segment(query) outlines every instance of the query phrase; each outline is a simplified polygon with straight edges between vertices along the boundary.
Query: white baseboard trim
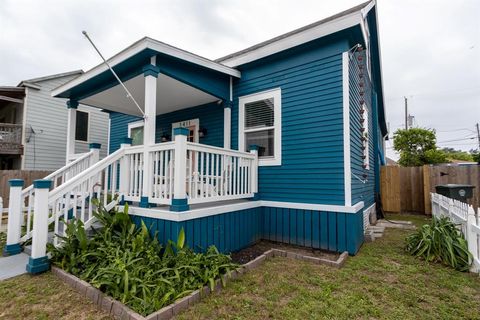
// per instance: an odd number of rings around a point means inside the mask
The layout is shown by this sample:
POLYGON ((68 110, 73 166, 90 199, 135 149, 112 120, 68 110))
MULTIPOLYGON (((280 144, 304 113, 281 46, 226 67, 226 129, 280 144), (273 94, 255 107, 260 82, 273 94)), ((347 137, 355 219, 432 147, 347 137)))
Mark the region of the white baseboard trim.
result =
MULTIPOLYGON (((238 203, 208 207, 190 210, 182 212, 173 212, 166 209, 154 208, 144 208, 133 206, 129 206, 129 214, 137 216, 159 219, 178 222, 211 216, 229 212, 237 211, 261 207, 269 207, 310 210, 345 213, 356 213, 364 207, 364 202, 360 202, 350 207, 337 205, 330 205, 316 204, 268 201, 261 200, 259 201, 253 201, 238 203)), ((119 210, 123 210, 124 206, 119 206, 119 210)))
POLYGON ((364 202, 359 202, 352 206, 330 205, 321 204, 299 203, 261 200, 262 206, 267 207, 273 207, 293 209, 315 210, 318 211, 338 212, 345 213, 356 213, 364 207, 364 202))

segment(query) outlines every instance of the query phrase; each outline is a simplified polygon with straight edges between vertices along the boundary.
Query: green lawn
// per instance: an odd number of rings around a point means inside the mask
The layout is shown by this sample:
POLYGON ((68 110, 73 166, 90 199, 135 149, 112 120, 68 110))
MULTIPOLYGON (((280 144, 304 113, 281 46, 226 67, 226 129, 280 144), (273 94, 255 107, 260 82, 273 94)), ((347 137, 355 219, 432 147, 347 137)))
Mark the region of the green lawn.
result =
MULTIPOLYGON (((338 269, 285 258, 275 258, 268 260, 259 268, 232 282, 219 294, 214 294, 180 315, 178 319, 389 319, 480 319, 480 276, 458 272, 440 265, 431 265, 407 255, 403 250, 403 240, 409 231, 387 229, 384 237, 372 243, 365 243, 357 256, 349 258, 344 268, 338 269)), ((109 319, 106 315, 63 283, 49 273, 34 277, 27 275, 0 282, 0 319, 109 319)), ((425 218, 417 216, 391 216, 391 218, 412 220, 418 225, 427 222, 425 218)))
MULTIPOLYGON (((480 278, 476 275, 458 272, 440 265, 431 265, 407 255, 403 249, 403 240, 409 231, 387 229, 384 237, 373 242, 364 244, 357 256, 349 258, 344 268, 338 270, 330 267, 284 258, 274 258, 269 260, 259 268, 232 283, 219 294, 213 295, 180 315, 179 319, 379 319, 480 319, 480 278)), ((391 219, 413 220, 418 226, 427 221, 423 216, 396 216, 391 219)))
POLYGON ((95 305, 87 300, 56 277, 50 272, 36 276, 24 275, 0 282, 0 319, 67 319, 71 320, 84 319, 111 319, 108 315, 104 313, 95 305))

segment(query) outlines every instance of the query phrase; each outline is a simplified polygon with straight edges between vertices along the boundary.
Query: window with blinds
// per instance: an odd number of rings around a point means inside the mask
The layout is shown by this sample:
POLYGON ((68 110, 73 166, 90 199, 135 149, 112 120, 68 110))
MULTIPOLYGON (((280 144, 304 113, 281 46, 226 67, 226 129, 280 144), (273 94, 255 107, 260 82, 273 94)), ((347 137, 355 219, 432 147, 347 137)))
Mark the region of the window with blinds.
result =
POLYGON ((259 165, 280 165, 281 149, 281 135, 280 130, 281 120, 281 92, 279 88, 274 90, 268 91, 240 98, 239 101, 240 113, 239 124, 239 148, 248 152, 249 146, 254 145, 258 145, 259 165))
POLYGON ((259 145, 259 157, 274 157, 274 98, 269 98, 245 104, 245 138, 247 146, 254 145, 259 145))

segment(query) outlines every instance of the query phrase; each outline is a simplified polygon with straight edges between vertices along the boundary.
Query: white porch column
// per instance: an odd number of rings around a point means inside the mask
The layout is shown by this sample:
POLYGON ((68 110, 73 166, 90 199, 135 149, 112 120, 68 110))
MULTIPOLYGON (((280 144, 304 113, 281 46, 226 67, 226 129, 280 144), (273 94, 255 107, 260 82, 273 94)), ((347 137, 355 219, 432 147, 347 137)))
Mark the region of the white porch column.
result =
POLYGON ((51 180, 35 180, 34 183, 35 194, 34 205, 34 214, 32 234, 32 251, 26 268, 28 272, 34 274, 43 272, 49 270, 49 261, 46 255, 46 247, 48 239, 48 227, 49 209, 48 204, 49 190, 51 186, 51 180))
POLYGON ((6 256, 14 255, 20 253, 22 249, 20 245, 21 229, 23 215, 22 208, 22 199, 21 195, 22 189, 24 185, 24 180, 20 179, 10 179, 9 182, 10 188, 9 199, 9 203, 7 231, 7 236, 6 245, 3 250, 3 255, 6 256))
POLYGON ((143 69, 145 80, 145 104, 144 135, 144 158, 143 156, 144 166, 142 192, 140 206, 145 208, 150 207, 149 201, 148 200, 151 194, 153 179, 153 164, 149 152, 149 147, 155 145, 156 115, 156 97, 157 79, 159 72, 159 68, 155 64, 155 57, 153 57, 151 61, 152 64, 145 66, 143 69))
POLYGON ((224 148, 227 149, 231 149, 231 102, 228 102, 224 104, 224 148))
MULTIPOLYGON (((120 196, 122 197, 120 200, 120 204, 123 205, 125 204, 125 195, 127 195, 129 191, 130 177, 129 173, 130 165, 130 157, 126 155, 121 158, 120 163, 120 179, 119 184, 120 190, 120 196)), ((132 142, 132 138, 123 138, 120 145, 121 148, 127 148, 131 146, 132 142)))
POLYGON ((66 154, 66 164, 70 163, 69 162, 70 155, 73 155, 75 152, 75 140, 76 122, 77 114, 78 102, 74 100, 68 100, 67 103, 68 116, 67 127, 67 131, 66 154))
POLYGON ((251 184, 252 192, 254 195, 252 200, 259 200, 258 189, 258 148, 260 148, 256 145, 250 145, 249 147, 250 151, 255 157, 254 162, 252 167, 252 171, 251 184))
POLYGON ((170 207, 170 211, 177 211, 175 212, 185 211, 189 210, 189 208, 186 191, 187 146, 187 137, 189 133, 189 129, 181 127, 179 128, 174 128, 173 132, 175 137, 174 139, 175 143, 174 158, 174 195, 170 207))

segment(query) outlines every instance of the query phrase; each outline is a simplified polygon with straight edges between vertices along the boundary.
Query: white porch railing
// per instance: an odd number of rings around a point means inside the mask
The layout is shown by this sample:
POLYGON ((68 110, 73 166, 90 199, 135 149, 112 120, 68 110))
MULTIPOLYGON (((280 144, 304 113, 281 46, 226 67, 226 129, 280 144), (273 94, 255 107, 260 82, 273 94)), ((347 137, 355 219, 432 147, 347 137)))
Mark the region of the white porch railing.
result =
POLYGON ((125 154, 125 149, 120 149, 115 152, 63 184, 49 192, 47 204, 50 209, 49 224, 54 221, 54 244, 59 245, 58 236, 63 236, 66 228, 66 223, 73 218, 82 221, 87 229, 94 221, 93 212, 94 206, 92 201, 96 198, 102 201, 103 205, 110 209, 115 205, 119 196, 118 183, 118 177, 120 165, 120 161, 125 154))
MULTIPOLYGON (((192 204, 253 197, 256 189, 256 178, 257 167, 255 154, 188 142, 186 146, 186 161, 180 161, 181 164, 186 162, 184 175, 186 194, 188 203, 192 204)), ((175 155, 176 142, 167 142, 148 147, 148 154, 152 167, 150 180, 152 187, 148 196, 150 203, 159 204, 170 204, 174 196, 175 166, 176 166, 175 155)), ((120 175, 124 199, 128 201, 139 202, 142 195, 147 194, 143 187, 144 171, 144 146, 127 148, 125 152, 124 169, 120 175)))
POLYGON ((437 218, 446 217, 450 219, 453 223, 457 224, 462 231, 468 243, 468 248, 473 258, 471 269, 472 272, 480 273, 480 211, 476 213, 472 206, 462 202, 444 196, 436 193, 431 193, 432 211, 432 215, 437 218))
POLYGON ((253 197, 254 193, 253 176, 256 172, 256 158, 255 154, 224 149, 211 146, 188 142, 187 145, 187 177, 186 186, 188 202, 191 204, 215 201, 236 199, 253 197))
MULTIPOLYGON (((85 153, 74 161, 50 174, 43 179, 52 181, 52 188, 54 189, 71 179, 91 166, 98 161, 98 150, 94 149, 89 152, 85 153)), ((32 234, 32 219, 33 215, 35 191, 33 185, 33 184, 22 190, 21 199, 22 206, 25 213, 23 217, 22 223, 26 228, 26 233, 21 239, 22 243, 31 238, 32 234)))
POLYGON ((49 190, 49 182, 39 181, 36 187, 31 186, 23 190, 11 189, 16 205, 9 210, 9 221, 12 216, 12 236, 7 240, 8 244, 15 244, 32 238, 32 259, 40 258, 46 254, 48 227, 53 223, 55 245, 60 245, 59 236, 65 236, 66 224, 71 219, 81 220, 88 229, 95 221, 93 214, 95 204, 92 199, 99 199, 108 210, 117 205, 117 201, 121 199, 128 201, 139 202, 147 198, 149 203, 173 205, 175 199, 186 199, 188 204, 253 197, 257 189, 257 167, 258 161, 256 151, 249 153, 186 142, 186 136, 178 136, 176 141, 149 146, 129 146, 124 144, 120 149, 98 162, 98 149, 81 157, 45 178, 52 181, 53 190, 49 190), (20 231, 21 203, 27 202, 26 235, 20 239, 20 231), (151 167, 145 169, 145 163, 149 163, 151 167))

